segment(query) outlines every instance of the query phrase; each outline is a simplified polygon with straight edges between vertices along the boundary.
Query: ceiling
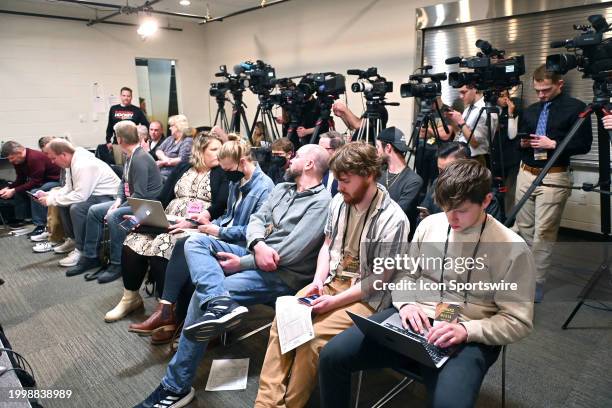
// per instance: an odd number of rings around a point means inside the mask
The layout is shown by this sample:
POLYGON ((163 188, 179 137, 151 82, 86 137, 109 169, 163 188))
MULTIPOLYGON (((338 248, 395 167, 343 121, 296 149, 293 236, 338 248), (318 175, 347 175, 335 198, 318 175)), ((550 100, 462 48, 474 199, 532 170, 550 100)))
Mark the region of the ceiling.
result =
MULTIPOLYGON (((98 5, 75 4, 79 1, 67 2, 59 0, 1 0, 1 9, 24 12, 37 13, 43 12, 47 14, 94 19, 119 11, 117 7, 106 7, 98 5)), ((207 15, 207 7, 211 18, 226 16, 233 13, 261 5, 261 0, 190 0, 192 5, 186 6, 179 5, 179 0, 161 0, 151 7, 156 11, 185 14, 202 17, 207 15)), ((135 7, 142 6, 146 0, 88 0, 94 3, 100 3, 118 6, 126 6, 135 7)), ((155 14, 169 21, 187 21, 195 23, 201 22, 202 19, 195 18, 155 14)), ((138 18, 133 14, 115 16, 108 21, 135 22, 138 18)), ((276 0, 267 0, 268 5, 276 0)))

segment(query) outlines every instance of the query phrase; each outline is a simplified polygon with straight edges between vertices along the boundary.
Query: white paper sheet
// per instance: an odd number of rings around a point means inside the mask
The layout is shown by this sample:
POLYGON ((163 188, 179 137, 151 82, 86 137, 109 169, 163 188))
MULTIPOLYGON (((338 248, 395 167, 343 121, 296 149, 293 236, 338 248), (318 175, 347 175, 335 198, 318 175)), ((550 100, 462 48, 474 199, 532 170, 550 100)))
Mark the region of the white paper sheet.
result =
POLYGON ((276 303, 276 317, 281 353, 284 354, 309 341, 314 338, 314 332, 311 315, 311 307, 298 302, 296 297, 291 296, 278 297, 276 303))
POLYGON ((248 375, 249 359, 245 358, 246 359, 223 359, 213 360, 205 391, 211 391, 243 390, 247 388, 247 379, 248 375))

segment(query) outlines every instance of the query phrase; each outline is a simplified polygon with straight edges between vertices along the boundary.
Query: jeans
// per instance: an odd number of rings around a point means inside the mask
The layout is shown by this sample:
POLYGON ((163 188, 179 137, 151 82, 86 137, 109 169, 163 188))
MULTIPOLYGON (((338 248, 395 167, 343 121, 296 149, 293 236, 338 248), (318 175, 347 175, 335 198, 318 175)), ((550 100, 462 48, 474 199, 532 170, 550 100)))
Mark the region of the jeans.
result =
POLYGON ((74 233, 75 245, 78 250, 83 251, 86 233, 87 219, 89 208, 96 204, 105 203, 113 201, 113 197, 109 196, 95 196, 91 195, 86 201, 77 203, 71 205, 69 210, 73 233, 74 233))
MULTIPOLYGON (((83 247, 83 253, 86 258, 98 258, 98 250, 102 237, 104 220, 109 208, 114 204, 114 200, 92 205, 89 209, 87 214, 86 229, 83 247)), ((110 263, 113 265, 121 265, 121 259, 123 243, 127 234, 125 230, 118 225, 123 221, 123 215, 132 215, 132 209, 128 206, 124 206, 116 209, 111 213, 106 221, 109 229, 110 243, 110 263)))
MULTIPOLYGON (((292 294, 296 291, 289 287, 273 272, 265 272, 257 270, 245 270, 226 277, 218 262, 210 253, 210 246, 220 252, 226 252, 241 256, 249 253, 245 248, 223 242, 202 234, 198 234, 190 237, 185 244, 185 252, 192 279, 196 287, 196 291, 192 296, 185 321, 185 326, 189 326, 198 320, 203 314, 202 306, 209 300, 217 296, 228 295, 237 302, 244 305, 251 305, 272 302, 278 297, 292 294)), ((181 333, 178 349, 167 368, 166 374, 162 380, 162 384, 166 389, 176 393, 184 393, 189 391, 196 373, 196 369, 206 350, 208 342, 191 342, 181 333)))
MULTIPOLYGON (((32 222, 35 226, 39 226, 44 227, 47 223, 47 207, 40 204, 34 200, 30 198, 31 204, 31 214, 32 222)), ((48 192, 53 188, 59 186, 59 182, 55 181, 50 181, 45 183, 39 187, 29 190, 33 193, 40 191, 48 192)))
MULTIPOLYGON (((350 407, 351 391, 351 372, 376 368, 403 368, 421 375, 427 390, 429 407, 449 407, 458 408, 474 406, 483 380, 490 366, 497 360, 501 347, 468 342, 450 358, 441 369, 428 368, 373 341, 366 338, 360 330, 353 326, 335 337, 324 347, 320 354, 319 365, 319 380, 322 407, 346 408, 350 407)), ((370 317, 374 321, 381 322, 397 311, 392 307, 370 317)))

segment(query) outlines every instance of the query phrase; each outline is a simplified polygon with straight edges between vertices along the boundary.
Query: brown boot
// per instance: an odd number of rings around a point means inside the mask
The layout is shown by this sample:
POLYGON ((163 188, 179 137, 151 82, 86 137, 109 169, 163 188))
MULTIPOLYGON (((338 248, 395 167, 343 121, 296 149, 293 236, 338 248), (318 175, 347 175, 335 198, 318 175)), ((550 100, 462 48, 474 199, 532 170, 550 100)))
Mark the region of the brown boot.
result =
POLYGON ((170 331, 171 333, 175 330, 176 326, 174 311, 174 305, 171 304, 159 303, 157 308, 151 316, 143 322, 130 324, 128 330, 142 335, 152 335, 160 331, 170 331))
POLYGON ((182 331, 182 323, 174 326, 171 330, 168 326, 162 330, 155 332, 151 337, 151 345, 159 345, 166 344, 178 339, 182 331))

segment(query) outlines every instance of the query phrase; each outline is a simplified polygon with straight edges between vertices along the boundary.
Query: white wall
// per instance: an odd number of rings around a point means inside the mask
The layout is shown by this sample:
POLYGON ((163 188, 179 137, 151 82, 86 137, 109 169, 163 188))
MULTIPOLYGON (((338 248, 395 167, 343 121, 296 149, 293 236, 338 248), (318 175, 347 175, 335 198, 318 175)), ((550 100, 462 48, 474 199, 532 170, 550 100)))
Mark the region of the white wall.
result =
POLYGON ((182 24, 184 32, 161 30, 156 37, 143 42, 137 36, 135 27, 128 27, 99 24, 88 28, 84 22, 76 22, 0 14, 0 121, 3 125, 0 139, 5 140, 15 139, 29 146, 36 146, 38 138, 44 135, 62 135, 69 134, 75 143, 88 147, 104 142, 108 113, 94 116, 92 104, 92 85, 95 81, 102 85, 106 97, 110 94, 118 95, 121 86, 128 86, 135 90, 133 104, 138 104, 137 83, 135 57, 177 59, 177 80, 179 88, 179 108, 196 126, 208 122, 207 106, 203 106, 201 95, 208 95, 208 78, 204 77, 200 67, 204 64, 202 29, 195 24, 182 24))

